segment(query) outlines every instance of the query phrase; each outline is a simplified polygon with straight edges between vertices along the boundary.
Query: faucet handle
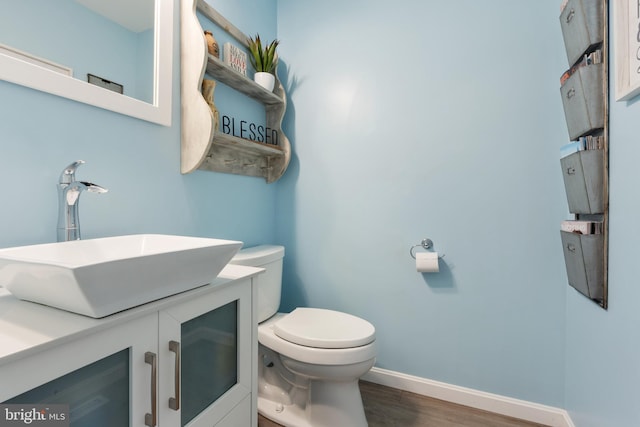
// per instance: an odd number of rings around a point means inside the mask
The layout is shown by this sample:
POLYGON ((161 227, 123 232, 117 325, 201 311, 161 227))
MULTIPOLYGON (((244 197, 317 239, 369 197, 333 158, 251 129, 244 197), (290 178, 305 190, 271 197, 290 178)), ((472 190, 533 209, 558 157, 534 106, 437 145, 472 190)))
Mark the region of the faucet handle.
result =
POLYGON ((62 172, 60 176, 59 183, 62 184, 69 184, 75 180, 75 173, 77 168, 86 162, 82 160, 77 160, 66 167, 62 172))

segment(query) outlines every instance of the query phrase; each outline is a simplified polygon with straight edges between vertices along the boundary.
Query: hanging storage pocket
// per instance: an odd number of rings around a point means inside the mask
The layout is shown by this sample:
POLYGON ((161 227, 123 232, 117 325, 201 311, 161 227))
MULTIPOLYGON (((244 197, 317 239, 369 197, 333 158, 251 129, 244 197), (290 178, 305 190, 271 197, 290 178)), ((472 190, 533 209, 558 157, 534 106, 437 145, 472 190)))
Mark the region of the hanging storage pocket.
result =
POLYGON ((603 36, 604 36, 602 0, 570 0, 560 15, 560 22, 562 30, 566 52, 570 66, 576 63, 586 51, 590 50, 594 46, 603 42, 603 36))
POLYGON ((561 231, 561 235, 568 279, 570 285, 583 294, 593 300, 602 301, 604 294, 604 235, 600 234, 592 234, 586 235, 575 233, 561 231))
POLYGON ((603 69, 603 63, 580 66, 564 83, 560 88, 568 131, 571 140, 575 140, 582 136, 604 127, 603 69))
POLYGON ((600 214, 604 212, 604 150, 585 150, 579 151, 561 159, 561 163, 567 199, 570 212, 576 214, 600 214))

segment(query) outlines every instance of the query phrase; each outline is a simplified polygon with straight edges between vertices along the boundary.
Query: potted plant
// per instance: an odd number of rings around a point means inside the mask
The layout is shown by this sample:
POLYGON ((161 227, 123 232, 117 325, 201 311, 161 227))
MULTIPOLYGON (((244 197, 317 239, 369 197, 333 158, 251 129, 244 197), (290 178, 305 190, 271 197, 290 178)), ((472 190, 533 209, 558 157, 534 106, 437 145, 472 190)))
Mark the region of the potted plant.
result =
POLYGON ((274 73, 277 63, 276 49, 279 43, 279 40, 273 40, 263 48, 262 42, 259 35, 256 34, 255 38, 250 37, 247 41, 250 53, 249 58, 252 65, 255 70, 254 81, 269 91, 273 90, 275 83, 275 77, 274 73))

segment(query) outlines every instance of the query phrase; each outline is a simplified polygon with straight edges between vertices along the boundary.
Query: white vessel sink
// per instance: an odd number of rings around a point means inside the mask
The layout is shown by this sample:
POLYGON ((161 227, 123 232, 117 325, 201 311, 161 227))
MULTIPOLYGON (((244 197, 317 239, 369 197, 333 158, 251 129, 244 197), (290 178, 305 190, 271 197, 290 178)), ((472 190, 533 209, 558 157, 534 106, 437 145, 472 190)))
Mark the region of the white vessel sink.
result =
POLYGON ((0 284, 18 298, 97 318, 210 283, 242 246, 242 242, 216 239, 150 234, 140 234, 0 249, 0 284))

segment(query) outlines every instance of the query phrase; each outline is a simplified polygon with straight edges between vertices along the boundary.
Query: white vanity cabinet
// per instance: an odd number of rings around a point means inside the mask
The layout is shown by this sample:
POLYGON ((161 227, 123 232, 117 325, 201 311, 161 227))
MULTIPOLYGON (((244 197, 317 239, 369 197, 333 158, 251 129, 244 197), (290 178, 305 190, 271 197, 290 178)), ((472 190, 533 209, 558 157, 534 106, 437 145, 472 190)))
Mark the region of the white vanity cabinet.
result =
POLYGON ((257 359, 252 349, 253 333, 251 282, 245 281, 235 285, 159 312, 159 356, 166 374, 159 375, 159 414, 163 425, 176 426, 223 426, 227 425, 250 426, 252 416, 250 396, 252 392, 252 368, 257 359), (235 424, 225 423, 224 417, 233 413, 232 417, 243 420, 235 424), (181 396, 179 402, 175 396, 181 396))
POLYGON ((200 426, 241 427, 257 425, 256 395, 257 329, 254 314, 254 289, 260 269, 229 265, 212 284, 101 319, 94 319, 19 300, 0 289, 0 403, 47 404, 70 404, 71 426, 111 427, 120 426, 200 426))
MULTIPOLYGON (((123 324, 91 334, 80 339, 61 343, 46 351, 30 355, 0 366, 0 403, 47 404, 69 404, 72 426, 122 425, 123 421, 131 420, 130 426, 143 426, 146 412, 151 412, 150 386, 151 382, 151 369, 144 361, 146 352, 157 348, 158 343, 157 332, 157 315, 148 315, 123 324)), ((30 324, 24 331, 28 336, 33 329, 30 324)), ((46 317, 38 316, 41 321, 47 321, 46 317)), ((57 322, 55 318, 49 320, 53 323, 57 322)), ((16 336, 16 341, 22 337, 16 336)))

